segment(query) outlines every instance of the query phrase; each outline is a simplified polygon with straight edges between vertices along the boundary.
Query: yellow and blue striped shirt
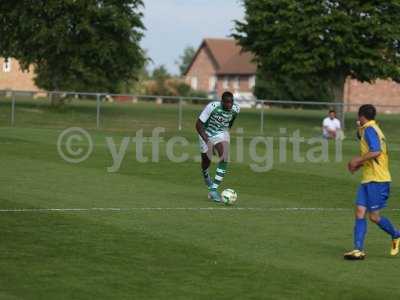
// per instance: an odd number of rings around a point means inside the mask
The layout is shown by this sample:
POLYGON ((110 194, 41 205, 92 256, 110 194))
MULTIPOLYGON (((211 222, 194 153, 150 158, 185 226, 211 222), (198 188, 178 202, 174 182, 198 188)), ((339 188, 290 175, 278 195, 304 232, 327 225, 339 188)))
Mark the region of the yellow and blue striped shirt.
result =
POLYGON ((365 162, 363 166, 362 183, 375 182, 391 182, 391 177, 389 169, 389 162, 388 151, 386 142, 385 137, 383 133, 380 128, 374 120, 369 121, 360 128, 359 127, 360 144, 361 156, 365 155, 369 152, 376 152, 380 151, 382 153, 374 159, 369 160, 365 162))

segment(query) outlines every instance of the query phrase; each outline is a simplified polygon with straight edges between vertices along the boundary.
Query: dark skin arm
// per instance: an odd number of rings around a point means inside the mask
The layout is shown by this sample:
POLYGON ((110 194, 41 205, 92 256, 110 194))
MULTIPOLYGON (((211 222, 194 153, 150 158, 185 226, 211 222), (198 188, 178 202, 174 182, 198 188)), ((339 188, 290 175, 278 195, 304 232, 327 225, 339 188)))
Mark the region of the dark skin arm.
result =
POLYGON ((236 115, 235 115, 232 120, 231 120, 229 124, 229 128, 231 128, 233 125, 236 118, 236 115))
POLYGON ((196 123, 196 129, 198 133, 202 138, 207 145, 208 142, 208 137, 206 133, 204 127, 204 125, 200 120, 199 118, 196 123))

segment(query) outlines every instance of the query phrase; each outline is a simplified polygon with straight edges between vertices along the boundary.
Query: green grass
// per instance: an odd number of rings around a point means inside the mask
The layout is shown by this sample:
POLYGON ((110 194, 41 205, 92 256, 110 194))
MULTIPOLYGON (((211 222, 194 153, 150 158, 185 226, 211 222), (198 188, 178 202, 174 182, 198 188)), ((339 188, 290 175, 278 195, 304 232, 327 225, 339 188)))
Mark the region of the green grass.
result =
MULTIPOLYGON (((50 109, 45 101, 17 102, 15 128, 9 125, 10 102, 0 100, 0 143, 1 149, 0 172, 0 209, 39 208, 126 208, 121 211, 48 211, 0 212, 0 299, 324 299, 400 299, 398 259, 388 257, 390 239, 370 223, 366 242, 368 257, 364 262, 347 262, 342 259, 342 253, 352 247, 353 202, 360 175, 352 176, 345 171, 346 160, 359 152, 352 125, 356 116, 349 114, 342 162, 309 163, 275 163, 271 172, 255 173, 248 166, 252 162, 247 151, 244 162, 231 162, 223 187, 236 189, 240 197, 236 205, 225 209, 208 201, 197 162, 192 158, 198 155, 197 137, 194 131, 194 122, 202 106, 188 105, 184 107, 183 131, 177 132, 177 106, 172 104, 160 106, 151 103, 127 104, 105 104, 102 108, 101 130, 96 130, 95 106, 93 102, 74 102, 59 110, 50 109), (106 146, 105 137, 113 137, 118 144, 124 136, 135 136, 136 130, 143 129, 146 137, 156 127, 167 128, 163 136, 166 140, 178 134, 186 138, 191 143, 183 149, 192 157, 186 163, 173 163, 168 160, 162 142, 159 162, 140 163, 135 160, 135 148, 132 143, 118 173, 109 173, 106 168, 112 165, 112 159, 106 146), (94 151, 88 160, 79 164, 67 164, 57 153, 57 139, 63 128, 81 126, 89 131, 94 141, 94 151), (287 211, 270 208, 341 208, 345 210, 287 211), (140 210, 140 208, 169 208, 157 210, 140 210), (255 208, 259 210, 239 210, 234 208, 255 208), (175 210, 170 208, 191 208, 191 210, 175 210), (208 207, 215 210, 195 210, 208 207)), ((288 134, 299 128, 305 137, 317 136, 324 111, 271 109, 265 111, 265 135, 277 137, 281 136, 279 128, 288 128, 288 134)), ((390 143, 393 184, 390 208, 399 208, 399 159, 398 116, 382 116, 381 121, 390 143)), ((251 137, 259 135, 259 111, 244 109, 234 128, 244 128, 244 134, 238 135, 233 129, 233 140, 243 135, 247 149, 251 137)), ((389 210, 385 213, 396 223, 400 223, 397 211, 389 210)), ((151 145, 145 144, 145 155, 151 155, 151 145)), ((257 150, 261 153, 266 150, 260 145, 257 150)), ((288 158, 293 154, 288 148, 288 158)), ((308 147, 302 147, 303 155, 308 147)))

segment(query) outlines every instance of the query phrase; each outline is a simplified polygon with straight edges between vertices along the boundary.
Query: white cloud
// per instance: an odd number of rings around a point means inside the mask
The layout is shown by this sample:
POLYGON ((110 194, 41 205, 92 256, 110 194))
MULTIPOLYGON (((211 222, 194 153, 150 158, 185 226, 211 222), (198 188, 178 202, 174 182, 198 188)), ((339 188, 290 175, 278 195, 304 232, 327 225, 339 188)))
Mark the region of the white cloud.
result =
POLYGON ((177 73, 177 67, 173 64, 185 47, 189 45, 197 47, 204 37, 225 37, 232 33, 234 25, 233 20, 243 18, 244 10, 239 0, 145 0, 144 19, 144 23, 147 29, 142 44, 143 48, 147 49, 149 55, 153 60, 155 65, 165 64, 171 72, 177 73))

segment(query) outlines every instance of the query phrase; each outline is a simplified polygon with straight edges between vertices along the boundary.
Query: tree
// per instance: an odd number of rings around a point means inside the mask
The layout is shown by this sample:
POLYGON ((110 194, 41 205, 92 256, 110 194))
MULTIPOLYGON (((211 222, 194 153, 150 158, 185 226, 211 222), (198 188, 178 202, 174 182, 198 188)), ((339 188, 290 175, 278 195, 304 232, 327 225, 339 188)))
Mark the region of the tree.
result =
POLYGON ((144 52, 145 60, 143 65, 140 69, 135 72, 135 77, 129 80, 122 82, 118 88, 118 92, 125 94, 132 94, 141 95, 146 94, 146 84, 147 82, 150 78, 150 74, 148 70, 149 64, 151 63, 151 59, 150 59, 147 54, 145 50, 144 52))
POLYGON ((295 80, 290 77, 285 77, 279 78, 273 74, 268 73, 266 74, 258 70, 256 77, 256 83, 254 93, 258 99, 278 99, 296 101, 329 101, 332 97, 326 84, 323 82, 308 80, 305 78, 299 78, 295 80))
POLYGON ((152 78, 157 81, 163 81, 167 79, 172 77, 170 73, 168 71, 164 65, 160 65, 153 70, 152 74, 152 78))
POLYGON ((171 76, 164 65, 161 65, 153 70, 152 75, 152 79, 154 80, 155 84, 155 89, 154 93, 157 95, 169 95, 168 89, 166 85, 167 80, 171 78, 171 76))
POLYGON ((235 27, 236 31, 233 35, 245 49, 255 54, 260 71, 264 74, 272 74, 276 79, 288 78, 294 81, 305 78, 308 82, 324 82, 329 88, 334 100, 342 103, 345 79, 349 76, 363 82, 372 82, 379 78, 385 79, 390 78, 396 81, 400 81, 400 24, 397 19, 400 14, 400 2, 396 0, 379 1, 367 0, 340 0, 336 1, 290 0, 244 0, 245 18, 243 22, 237 21, 235 27))
POLYGON ((154 69, 150 78, 146 85, 146 94, 152 95, 165 96, 188 97, 201 97, 206 98, 207 94, 203 92, 194 90, 180 78, 170 74, 164 65, 160 65, 154 69))
POLYGON ((19 61, 24 70, 33 65, 35 72, 35 83, 41 88, 49 90, 69 90, 117 92, 122 83, 131 80, 142 67, 144 62, 144 55, 139 43, 143 35, 142 13, 139 11, 143 4, 141 0, 82 0, 78 1, 72 0, 47 1, 20 0, 22 1, 0 1, 0 13, 2 17, 0 21, 0 56, 7 57, 13 57, 19 61))
POLYGON ((187 46, 184 50, 182 55, 180 56, 178 61, 176 63, 178 66, 180 71, 180 75, 183 76, 193 59, 196 53, 196 49, 191 46, 187 46))

